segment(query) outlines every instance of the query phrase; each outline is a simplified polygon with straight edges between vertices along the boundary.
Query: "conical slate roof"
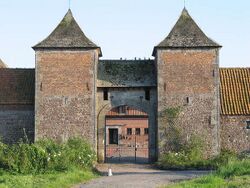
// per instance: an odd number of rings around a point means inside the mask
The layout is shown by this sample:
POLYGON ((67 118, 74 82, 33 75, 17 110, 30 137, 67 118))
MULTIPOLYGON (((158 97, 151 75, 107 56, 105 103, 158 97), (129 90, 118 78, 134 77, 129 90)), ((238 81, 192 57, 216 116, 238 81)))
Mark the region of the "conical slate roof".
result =
POLYGON ((154 48, 187 48, 208 47, 221 47, 221 46, 211 39, 207 37, 203 31, 202 31, 189 14, 185 7, 184 8, 180 17, 168 36, 159 44, 154 48))
POLYGON ((67 13, 64 17, 60 23, 52 33, 44 40, 33 47, 33 49, 55 48, 84 48, 91 49, 100 48, 95 44, 91 41, 91 40, 87 38, 75 20, 70 9, 69 9, 67 13))

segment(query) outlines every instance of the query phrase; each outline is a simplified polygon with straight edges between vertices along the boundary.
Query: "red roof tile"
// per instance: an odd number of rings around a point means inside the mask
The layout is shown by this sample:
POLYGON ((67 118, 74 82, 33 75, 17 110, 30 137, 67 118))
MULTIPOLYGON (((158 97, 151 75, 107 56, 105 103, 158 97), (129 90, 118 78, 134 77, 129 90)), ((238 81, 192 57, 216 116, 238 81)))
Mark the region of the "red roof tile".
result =
POLYGON ((221 85, 220 90, 221 110, 221 114, 224 115, 250 115, 250 68, 221 68, 220 71, 220 79, 221 85))

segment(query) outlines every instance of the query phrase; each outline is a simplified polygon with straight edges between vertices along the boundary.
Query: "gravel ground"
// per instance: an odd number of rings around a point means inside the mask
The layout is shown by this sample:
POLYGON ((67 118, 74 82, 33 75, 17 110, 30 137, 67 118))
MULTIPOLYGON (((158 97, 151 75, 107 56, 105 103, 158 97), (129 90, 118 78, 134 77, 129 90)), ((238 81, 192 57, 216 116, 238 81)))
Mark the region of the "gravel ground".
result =
POLYGON ((74 186, 73 188, 153 188, 172 183, 201 176, 210 172, 206 171, 169 171, 161 170, 157 169, 150 165, 144 165, 126 164, 120 165, 122 164, 113 164, 111 165, 113 176, 109 177, 107 176, 108 168, 108 164, 97 165, 97 169, 103 174, 103 176, 90 182, 86 184, 82 184, 74 186))

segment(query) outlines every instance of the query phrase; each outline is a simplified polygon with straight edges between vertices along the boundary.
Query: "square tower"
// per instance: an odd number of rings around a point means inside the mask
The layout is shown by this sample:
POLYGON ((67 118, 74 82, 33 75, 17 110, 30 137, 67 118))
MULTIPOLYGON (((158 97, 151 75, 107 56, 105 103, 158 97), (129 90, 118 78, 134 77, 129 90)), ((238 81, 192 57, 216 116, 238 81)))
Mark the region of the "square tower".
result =
MULTIPOLYGON (((219 49, 222 47, 206 36, 194 21, 185 8, 184 8, 179 19, 168 36, 158 45, 154 49, 153 55, 156 57, 157 77, 158 87, 158 138, 161 142, 165 139, 163 132, 168 125, 166 118, 162 115, 164 111, 171 109, 179 109, 177 125, 181 131, 184 138, 188 141, 192 135, 198 136, 204 140, 205 154, 206 156, 217 155, 220 149, 219 132, 220 103, 219 100, 219 49)), ((159 145, 159 150, 160 152, 166 149, 160 142, 159 145)))
POLYGON ((66 141, 69 137, 81 137, 89 141, 94 146, 96 141, 95 140, 96 131, 95 130, 95 104, 96 82, 96 69, 98 60, 101 55, 101 49, 87 38, 73 17, 71 10, 69 10, 63 19, 53 32, 44 40, 32 48, 36 51, 36 76, 35 111, 35 140, 46 138, 62 141, 66 141))

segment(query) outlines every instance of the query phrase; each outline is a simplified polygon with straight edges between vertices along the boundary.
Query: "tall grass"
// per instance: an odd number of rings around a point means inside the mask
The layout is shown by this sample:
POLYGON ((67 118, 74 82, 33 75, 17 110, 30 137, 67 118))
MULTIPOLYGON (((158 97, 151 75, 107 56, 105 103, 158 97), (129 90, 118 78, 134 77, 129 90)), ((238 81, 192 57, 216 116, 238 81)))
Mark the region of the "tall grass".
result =
POLYGON ((225 165, 219 167, 217 171, 209 175, 196 179, 179 183, 173 185, 167 186, 165 187, 172 188, 230 188, 249 188, 250 186, 250 159, 248 158, 244 158, 246 159, 231 160, 225 165))
POLYGON ((51 140, 44 140, 33 144, 29 144, 21 142, 17 144, 13 145, 6 145, 0 142, 0 169, 13 173, 20 174, 36 174, 50 172, 54 171, 57 172, 63 172, 75 168, 91 168, 93 164, 96 159, 94 152, 86 141, 76 138, 74 138, 65 143, 57 143, 51 140))

